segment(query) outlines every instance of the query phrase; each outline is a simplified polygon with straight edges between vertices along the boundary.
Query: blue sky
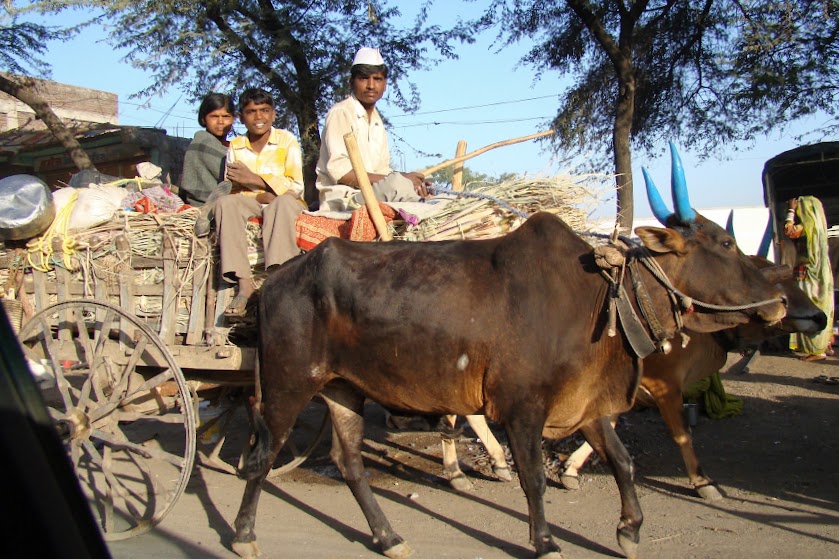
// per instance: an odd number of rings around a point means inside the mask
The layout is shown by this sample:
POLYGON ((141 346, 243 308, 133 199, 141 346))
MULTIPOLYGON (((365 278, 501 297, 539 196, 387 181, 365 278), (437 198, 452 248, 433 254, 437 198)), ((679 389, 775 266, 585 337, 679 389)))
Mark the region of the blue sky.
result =
MULTIPOLYGON (((531 68, 519 66, 518 61, 528 48, 527 43, 500 50, 492 46, 493 33, 487 33, 474 44, 458 47, 459 60, 445 62, 430 70, 412 75, 412 81, 420 87, 422 104, 417 114, 407 115, 384 102, 379 106, 392 123, 391 142, 395 167, 405 171, 423 169, 453 156, 458 140, 466 139, 469 151, 503 140, 531 134, 545 129, 557 107, 557 96, 563 89, 562 76, 550 72, 534 83, 531 68)), ((107 44, 105 30, 92 29, 70 42, 50 44, 46 60, 53 66, 52 79, 64 83, 113 92, 119 96, 119 123, 126 125, 153 126, 164 128, 172 135, 191 137, 199 127, 196 120, 197 105, 189 103, 174 85, 165 94, 146 101, 129 98, 132 94, 147 86, 150 76, 121 60, 124 55, 107 44)), ((765 161, 783 151, 796 147, 795 132, 806 131, 821 124, 816 118, 795 125, 789 134, 773 133, 738 151, 702 162, 694 153, 682 152, 692 204, 699 208, 762 206, 761 172, 765 161)), ((553 155, 535 141, 491 150, 466 164, 476 171, 493 175, 509 172, 543 175, 563 171, 553 155)), ((669 183, 669 155, 661 145, 662 158, 641 161, 636 155, 633 167, 636 184, 641 180, 641 165, 646 166, 661 189, 667 191, 669 183)), ((438 5, 431 10, 433 15, 452 22, 453 11, 466 17, 475 12, 475 4, 438 5)), ((648 216, 650 212, 642 188, 636 188, 636 216, 648 216)), ((80 13, 72 12, 54 19, 58 24, 79 19, 80 13)), ((403 2, 405 15, 411 16, 414 4, 403 2)), ((670 193, 661 192, 666 201, 670 193)))

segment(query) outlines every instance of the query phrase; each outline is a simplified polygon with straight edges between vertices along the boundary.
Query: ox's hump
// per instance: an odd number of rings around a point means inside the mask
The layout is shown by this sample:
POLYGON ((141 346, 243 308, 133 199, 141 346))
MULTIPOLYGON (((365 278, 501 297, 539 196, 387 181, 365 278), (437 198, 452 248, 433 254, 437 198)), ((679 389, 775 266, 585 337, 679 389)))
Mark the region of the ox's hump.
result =
POLYGON ((555 215, 547 212, 538 212, 530 217, 517 230, 503 238, 502 246, 516 252, 538 255, 543 258, 552 255, 561 255, 566 256, 577 255, 591 251, 591 246, 587 243, 567 224, 561 219, 555 215))

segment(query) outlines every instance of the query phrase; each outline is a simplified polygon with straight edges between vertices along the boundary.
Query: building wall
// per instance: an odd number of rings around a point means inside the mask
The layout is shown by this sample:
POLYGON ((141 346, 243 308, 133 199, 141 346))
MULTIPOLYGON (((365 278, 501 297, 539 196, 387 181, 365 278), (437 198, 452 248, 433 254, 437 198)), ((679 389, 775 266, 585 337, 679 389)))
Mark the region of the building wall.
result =
MULTIPOLYGON (((118 124, 118 96, 113 93, 49 81, 36 79, 35 82, 39 93, 47 102, 55 113, 68 125, 75 123, 103 123, 118 124)), ((36 120, 34 112, 29 106, 0 91, 0 132, 24 127, 28 130, 40 130, 46 128, 40 120, 36 120)), ((14 75, 2 74, 11 79, 15 79, 14 75)))

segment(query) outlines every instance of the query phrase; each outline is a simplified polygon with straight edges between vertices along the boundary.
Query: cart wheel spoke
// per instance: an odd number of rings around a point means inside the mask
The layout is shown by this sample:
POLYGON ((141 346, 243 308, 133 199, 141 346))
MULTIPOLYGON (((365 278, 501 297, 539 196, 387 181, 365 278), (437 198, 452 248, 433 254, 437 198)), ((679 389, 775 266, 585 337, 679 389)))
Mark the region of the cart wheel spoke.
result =
POLYGON ((64 371, 59 356, 61 352, 62 343, 52 331, 48 317, 54 313, 39 313, 26 324, 26 329, 21 331, 20 339, 24 341, 25 350, 28 358, 37 363, 45 363, 47 368, 51 373, 65 407, 72 405, 72 399, 69 392, 70 388, 64 376, 64 371), (26 336, 27 331, 30 335, 26 336))
POLYGON ((77 475, 108 540, 119 540, 145 532, 165 517, 185 489, 195 456, 195 413, 189 389, 176 362, 156 333, 138 318, 113 305, 93 300, 63 301, 41 311, 21 328, 19 336, 27 356, 35 362, 44 362, 56 379, 55 387, 41 384, 43 398, 65 444, 77 475), (62 339, 52 324, 60 324, 62 339), (65 367, 65 360, 74 364, 65 367))
POLYGON ((163 460, 169 463, 180 467, 184 461, 183 457, 160 449, 150 448, 141 444, 134 443, 123 437, 117 437, 113 435, 99 431, 92 431, 91 438, 97 439, 107 443, 110 448, 115 449, 124 450, 130 453, 132 457, 135 455, 139 455, 147 459, 152 459, 163 460))

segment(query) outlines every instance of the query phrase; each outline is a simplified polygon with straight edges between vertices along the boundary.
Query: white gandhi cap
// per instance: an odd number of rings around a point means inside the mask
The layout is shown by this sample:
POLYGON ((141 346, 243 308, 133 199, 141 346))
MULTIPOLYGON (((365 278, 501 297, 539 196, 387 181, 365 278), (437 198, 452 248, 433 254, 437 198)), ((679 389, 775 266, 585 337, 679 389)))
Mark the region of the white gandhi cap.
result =
POLYGON ((380 66, 385 64, 378 48, 361 47, 357 52, 352 63, 352 66, 363 64, 366 65, 380 66))

